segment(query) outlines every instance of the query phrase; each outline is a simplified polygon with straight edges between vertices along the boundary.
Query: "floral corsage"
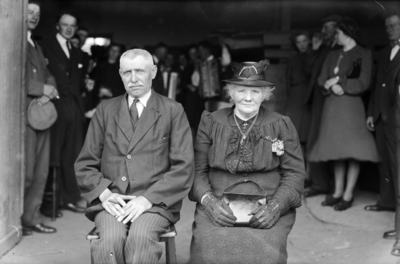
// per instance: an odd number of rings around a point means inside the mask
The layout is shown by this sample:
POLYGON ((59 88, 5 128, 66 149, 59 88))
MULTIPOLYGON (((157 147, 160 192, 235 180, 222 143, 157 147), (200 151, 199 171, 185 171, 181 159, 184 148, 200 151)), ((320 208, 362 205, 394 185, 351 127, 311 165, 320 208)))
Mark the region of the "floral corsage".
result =
POLYGON ((278 138, 272 139, 271 137, 267 136, 265 138, 270 141, 272 142, 272 152, 276 153, 277 156, 282 156, 284 153, 284 146, 283 141, 276 139, 278 138))

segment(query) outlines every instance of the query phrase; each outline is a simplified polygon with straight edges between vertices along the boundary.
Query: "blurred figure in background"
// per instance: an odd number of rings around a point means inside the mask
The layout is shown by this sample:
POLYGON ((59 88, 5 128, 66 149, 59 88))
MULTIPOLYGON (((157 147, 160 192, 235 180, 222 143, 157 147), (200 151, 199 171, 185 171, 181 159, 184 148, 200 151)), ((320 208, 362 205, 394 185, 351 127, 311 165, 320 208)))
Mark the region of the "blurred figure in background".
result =
POLYGON ((400 136, 399 126, 400 118, 399 114, 400 74, 400 13, 391 13, 386 16, 385 24, 386 31, 390 44, 380 51, 378 59, 376 79, 368 110, 367 127, 371 130, 376 130, 377 143, 382 161, 380 168, 380 192, 378 198, 377 204, 365 206, 365 210, 372 211, 392 211, 394 206, 396 207, 395 224, 395 230, 391 230, 384 233, 383 238, 396 240, 391 253, 396 256, 400 256, 400 205, 399 182, 400 173, 399 169, 400 159, 400 136))
POLYGON ((372 70, 372 56, 370 51, 359 46, 356 41, 357 39, 358 24, 350 18, 345 18, 338 24, 336 37, 339 45, 344 49, 332 51, 325 60, 318 82, 321 87, 322 92, 326 97, 323 108, 321 121, 317 141, 310 151, 309 162, 333 162, 335 181, 335 191, 327 196, 322 206, 333 206, 336 211, 346 210, 351 206, 354 199, 353 193, 359 174, 361 161, 378 162, 379 158, 373 137, 365 124, 366 117, 361 94, 369 88, 372 70))
POLYGON ((168 96, 167 89, 166 89, 162 75, 164 65, 166 57, 168 53, 168 48, 166 44, 162 43, 158 43, 155 48, 153 55, 152 53, 154 63, 157 67, 157 72, 156 76, 153 81, 153 89, 158 93, 165 96, 168 96))
MULTIPOLYGON (((298 51, 298 53, 289 59, 287 70, 287 101, 285 111, 285 115, 289 116, 297 131, 304 157, 306 156, 307 150, 306 145, 308 137, 310 124, 310 105, 304 104, 303 99, 303 95, 307 87, 311 73, 307 64, 310 55, 311 43, 311 37, 309 32, 305 31, 293 33, 291 40, 292 43, 298 51)), ((306 185, 310 184, 308 177, 306 185)))
MULTIPOLYGON (((85 209, 77 204, 80 199, 80 195, 75 176, 74 167, 74 163, 78 155, 83 143, 84 125, 84 103, 81 96, 81 83, 82 79, 81 74, 85 74, 86 71, 82 63, 82 52, 71 45, 70 40, 74 36, 78 26, 78 19, 70 13, 63 13, 56 19, 56 28, 58 32, 56 35, 48 38, 43 41, 43 52, 48 61, 48 68, 50 72, 54 77, 56 81, 60 99, 54 102, 59 117, 51 129, 51 166, 57 167, 57 172, 60 182, 61 197, 63 208, 75 212, 83 213, 85 209)), ((61 204, 60 199, 57 203, 61 204)))
POLYGON ((185 91, 184 108, 190 125, 194 136, 195 135, 201 118, 202 113, 204 110, 204 100, 200 96, 199 88, 200 82, 199 63, 200 63, 197 50, 195 46, 191 46, 188 50, 188 63, 183 72, 181 80, 181 85, 185 91))
POLYGON ((161 74, 162 76, 165 95, 171 99, 178 101, 177 99, 179 95, 180 91, 178 90, 180 81, 179 70, 175 65, 175 58, 173 54, 169 53, 165 56, 165 61, 161 74))
MULTIPOLYGON (((331 15, 322 20, 323 25, 322 26, 321 34, 314 34, 312 41, 313 56, 310 61, 311 75, 310 80, 304 95, 304 103, 311 106, 311 122, 309 134, 307 142, 307 149, 310 150, 314 145, 318 136, 320 126, 321 116, 324 101, 324 97, 321 92, 321 88, 317 81, 318 77, 320 74, 324 60, 332 50, 338 49, 337 41, 335 37, 336 33, 336 28, 342 17, 337 15, 331 15)), ((330 172, 328 163, 324 162, 309 162, 308 171, 311 181, 311 188, 304 192, 305 197, 309 197, 321 194, 325 194, 329 193, 331 189, 330 182, 330 172)), ((309 160, 309 154, 308 152, 306 159, 309 160)))
MULTIPOLYGON (((24 195, 24 205, 21 220, 23 228, 23 235, 31 235, 33 231, 40 233, 52 233, 57 232, 55 228, 44 225, 45 217, 41 214, 40 209, 48 175, 50 158, 50 129, 38 130, 27 124, 26 131, 26 171, 24 195)), ((28 30, 27 59, 25 71, 27 99, 26 102, 26 108, 28 113, 28 107, 32 101, 35 101, 41 106, 48 104, 51 99, 58 97, 58 93, 55 80, 46 67, 46 61, 41 48, 38 43, 31 39, 32 31, 38 26, 40 19, 40 5, 34 1, 30 1, 28 5, 28 13, 27 26, 28 30)))
POLYGON ((93 70, 91 76, 95 83, 95 92, 94 94, 97 98, 93 107, 95 108, 99 102, 100 99, 109 98, 119 96, 125 93, 125 89, 122 81, 120 77, 118 72, 119 68, 119 59, 121 55, 124 51, 124 47, 120 44, 116 43, 111 43, 107 49, 107 59, 104 61, 99 63, 93 70))

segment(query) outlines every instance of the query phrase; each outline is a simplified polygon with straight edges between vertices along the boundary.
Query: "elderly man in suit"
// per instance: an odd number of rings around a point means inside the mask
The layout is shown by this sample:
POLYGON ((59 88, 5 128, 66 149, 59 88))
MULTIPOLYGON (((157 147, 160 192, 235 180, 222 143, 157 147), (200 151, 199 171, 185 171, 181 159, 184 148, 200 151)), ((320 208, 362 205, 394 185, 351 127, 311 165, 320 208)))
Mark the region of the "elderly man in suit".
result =
POLYGON ((55 77, 60 97, 55 103, 58 114, 58 119, 51 129, 51 166, 57 167, 57 174, 60 180, 61 197, 64 208, 76 212, 84 213, 84 208, 77 205, 80 199, 80 195, 75 176, 74 169, 74 163, 82 146, 84 134, 84 106, 80 90, 81 74, 85 74, 81 58, 81 51, 71 45, 70 40, 74 35, 77 28, 77 18, 70 14, 64 13, 58 17, 56 27, 58 31, 56 35, 44 40, 43 45, 44 54, 48 61, 48 67, 51 74, 55 77))
MULTIPOLYGON (((27 126, 26 149, 26 171, 24 201, 24 210, 21 218, 22 222, 24 235, 30 235, 33 231, 41 233, 55 233, 56 229, 43 224, 44 219, 39 210, 41 205, 49 168, 50 154, 50 129, 42 130, 36 130, 29 125, 27 126)), ((40 105, 45 105, 53 98, 58 97, 58 93, 55 87, 56 84, 54 79, 49 72, 46 66, 46 61, 43 55, 41 48, 36 41, 31 38, 32 32, 37 26, 40 20, 40 5, 33 1, 28 4, 28 16, 27 23, 28 31, 27 60, 25 72, 27 97, 27 106, 34 100, 40 105)))
POLYGON ((388 14, 385 21, 386 31, 391 45, 382 49, 378 57, 377 70, 375 84, 368 109, 367 126, 371 131, 375 130, 378 149, 380 153, 382 161, 380 165, 380 192, 378 198, 377 204, 365 206, 365 210, 372 211, 391 211, 396 207, 395 224, 395 229, 384 233, 384 238, 393 239, 397 239, 392 251, 393 255, 400 256, 400 196, 399 192, 400 162, 400 110, 399 106, 400 88, 400 29, 400 14, 388 14))
POLYGON ((194 175, 194 158, 191 131, 185 114, 180 104, 155 92, 152 88, 152 81, 156 75, 157 69, 153 62, 151 54, 141 48, 126 51, 121 57, 119 71, 126 90, 127 94, 104 101, 98 106, 89 128, 83 148, 75 164, 76 177, 83 197, 89 203, 85 215, 95 223, 101 239, 92 241, 92 258, 95 263, 157 263, 162 253, 162 248, 157 242, 160 233, 165 231, 171 224, 178 221, 182 200, 190 190, 194 175))

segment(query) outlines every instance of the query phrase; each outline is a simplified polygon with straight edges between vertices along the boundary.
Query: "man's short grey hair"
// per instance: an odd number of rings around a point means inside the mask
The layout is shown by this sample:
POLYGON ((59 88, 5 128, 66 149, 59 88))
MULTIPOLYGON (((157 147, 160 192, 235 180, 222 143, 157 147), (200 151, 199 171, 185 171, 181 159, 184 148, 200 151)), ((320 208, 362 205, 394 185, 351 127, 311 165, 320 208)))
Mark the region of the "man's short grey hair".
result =
POLYGON ((153 58, 151 54, 147 51, 142 49, 130 49, 132 50, 128 50, 121 55, 120 62, 120 64, 123 59, 133 59, 138 56, 142 56, 143 57, 149 62, 151 66, 154 65, 153 58))
MULTIPOLYGON (((228 83, 224 88, 226 95, 229 100, 230 103, 234 103, 233 97, 232 96, 234 91, 237 87, 241 87, 240 85, 236 85, 234 84, 228 83)), ((263 101, 267 101, 273 97, 273 92, 275 88, 276 87, 266 86, 264 87, 254 87, 256 88, 260 88, 262 89, 263 97, 263 101)), ((251 88, 250 86, 249 88, 251 88)))

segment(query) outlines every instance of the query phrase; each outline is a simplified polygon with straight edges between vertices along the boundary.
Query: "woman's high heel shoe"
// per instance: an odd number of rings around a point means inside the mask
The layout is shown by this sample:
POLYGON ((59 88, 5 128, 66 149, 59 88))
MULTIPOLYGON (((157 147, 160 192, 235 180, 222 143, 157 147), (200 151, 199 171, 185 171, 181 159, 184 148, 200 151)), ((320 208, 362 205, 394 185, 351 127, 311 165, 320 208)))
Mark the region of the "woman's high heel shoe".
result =
POLYGON ((338 198, 333 197, 333 195, 327 195, 325 199, 326 200, 321 203, 323 207, 324 206, 332 206, 339 203, 342 199, 342 197, 338 197, 338 198))

